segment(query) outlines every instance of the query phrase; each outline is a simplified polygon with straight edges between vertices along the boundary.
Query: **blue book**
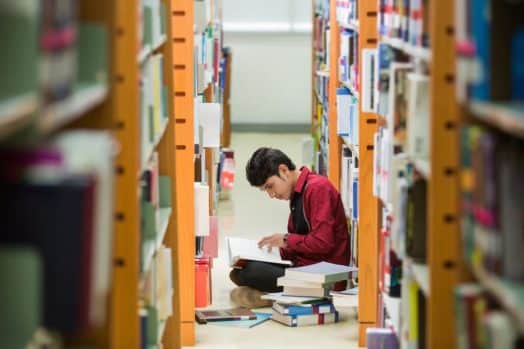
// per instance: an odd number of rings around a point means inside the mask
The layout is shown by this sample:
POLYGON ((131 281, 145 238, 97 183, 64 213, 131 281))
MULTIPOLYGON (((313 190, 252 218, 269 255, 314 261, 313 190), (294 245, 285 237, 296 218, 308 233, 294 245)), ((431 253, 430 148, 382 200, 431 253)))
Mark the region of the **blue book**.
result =
POLYGON ((274 310, 271 319, 275 321, 279 322, 290 327, 296 327, 317 325, 321 325, 335 323, 339 322, 339 313, 336 311, 332 313, 322 314, 296 315, 284 315, 274 310))
POLYGON ((511 62, 512 68, 511 72, 512 80, 512 99, 515 100, 524 101, 524 65, 522 62, 524 55, 524 28, 520 28, 513 33, 511 52, 511 62))
POLYGON ((478 61, 482 72, 473 83, 471 91, 473 99, 484 101, 490 100, 491 95, 490 91, 491 79, 491 38, 490 33, 492 29, 489 17, 491 0, 474 0, 471 5, 470 18, 470 23, 472 23, 472 36, 476 49, 476 58, 478 61))
MULTIPOLYGON (((353 216, 352 218, 356 220, 358 219, 358 178, 355 178, 353 182, 353 216)), ((356 175, 358 176, 358 172, 356 175)))
POLYGON ((283 315, 288 315, 293 316, 302 315, 323 314, 334 313, 336 310, 334 306, 331 302, 324 302, 316 304, 310 304, 300 305, 286 304, 274 303, 273 310, 278 312, 283 315))

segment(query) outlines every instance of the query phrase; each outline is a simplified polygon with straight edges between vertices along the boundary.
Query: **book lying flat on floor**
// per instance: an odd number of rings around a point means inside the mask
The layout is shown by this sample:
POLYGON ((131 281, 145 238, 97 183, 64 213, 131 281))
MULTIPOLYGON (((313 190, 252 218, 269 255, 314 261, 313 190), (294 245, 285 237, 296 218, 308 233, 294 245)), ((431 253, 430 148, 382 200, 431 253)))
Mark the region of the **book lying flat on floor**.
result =
POLYGON ((283 315, 288 315, 292 316, 305 315, 321 314, 334 313, 336 310, 334 306, 329 302, 324 301, 323 303, 307 305, 306 306, 302 305, 285 304, 275 303, 273 305, 273 310, 283 315))
POLYGON ((336 311, 332 313, 324 314, 298 315, 284 315, 273 309, 272 320, 279 322, 290 327, 296 327, 317 325, 321 325, 335 323, 339 322, 339 313, 336 311))
POLYGON ((204 324, 208 322, 215 321, 222 321, 245 320, 253 320, 257 319, 257 315, 250 310, 246 308, 235 308, 233 309, 211 310, 196 310, 195 314, 197 322, 204 324))
POLYGON ((251 320, 241 320, 219 321, 213 321, 209 323, 214 325, 230 327, 247 328, 252 328, 269 320, 270 320, 272 314, 268 313, 256 312, 257 319, 251 320))
POLYGON ((269 253, 266 248, 258 248, 258 240, 253 240, 241 238, 226 237, 226 242, 228 251, 229 265, 235 267, 242 267, 248 260, 279 264, 288 265, 292 265, 292 261, 284 260, 282 259, 278 248, 274 249, 269 253))

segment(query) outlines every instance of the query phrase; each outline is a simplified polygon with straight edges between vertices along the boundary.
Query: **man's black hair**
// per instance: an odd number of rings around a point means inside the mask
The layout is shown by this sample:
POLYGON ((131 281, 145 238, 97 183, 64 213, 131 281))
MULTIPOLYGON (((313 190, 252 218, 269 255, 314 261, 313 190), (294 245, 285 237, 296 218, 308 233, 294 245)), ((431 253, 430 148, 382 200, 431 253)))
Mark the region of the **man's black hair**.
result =
POLYGON ((286 154, 277 149, 263 147, 256 150, 246 164, 246 176, 250 184, 257 187, 264 185, 268 178, 274 175, 279 175, 279 165, 283 164, 287 166, 289 170, 295 170, 296 166, 286 154))

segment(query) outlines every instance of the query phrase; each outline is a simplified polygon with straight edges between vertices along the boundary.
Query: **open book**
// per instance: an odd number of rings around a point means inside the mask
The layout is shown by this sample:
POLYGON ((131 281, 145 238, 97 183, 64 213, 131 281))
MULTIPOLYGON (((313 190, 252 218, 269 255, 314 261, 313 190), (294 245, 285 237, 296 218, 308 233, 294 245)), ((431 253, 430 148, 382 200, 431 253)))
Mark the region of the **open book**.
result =
POLYGON ((266 248, 258 248, 258 240, 253 240, 241 238, 226 237, 226 242, 228 251, 229 265, 231 266, 242 267, 245 261, 249 260, 286 265, 292 265, 292 262, 281 258, 278 248, 273 248, 271 252, 268 252, 266 248))

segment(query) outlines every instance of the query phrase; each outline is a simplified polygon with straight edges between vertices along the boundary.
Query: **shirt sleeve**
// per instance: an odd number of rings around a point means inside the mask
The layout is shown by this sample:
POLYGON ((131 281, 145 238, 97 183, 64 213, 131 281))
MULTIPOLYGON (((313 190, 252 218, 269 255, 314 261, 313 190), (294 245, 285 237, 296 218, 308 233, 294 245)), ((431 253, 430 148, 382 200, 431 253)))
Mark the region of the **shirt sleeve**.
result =
MULTIPOLYGON (((289 239, 287 247, 281 248, 280 249, 280 254, 282 259, 287 260, 294 261, 295 257, 295 254, 293 250, 289 248, 289 239)), ((294 232, 293 226, 292 224, 292 220, 291 213, 288 219, 288 227, 287 225, 288 232, 288 239, 294 232)))
POLYGON ((288 248, 300 254, 315 255, 325 255, 330 253, 335 247, 335 239, 334 232, 336 205, 338 204, 337 197, 338 193, 331 189, 319 187, 317 187, 305 192, 304 203, 304 207, 306 210, 306 218, 308 219, 310 227, 310 231, 307 235, 293 234, 288 234, 288 248))

